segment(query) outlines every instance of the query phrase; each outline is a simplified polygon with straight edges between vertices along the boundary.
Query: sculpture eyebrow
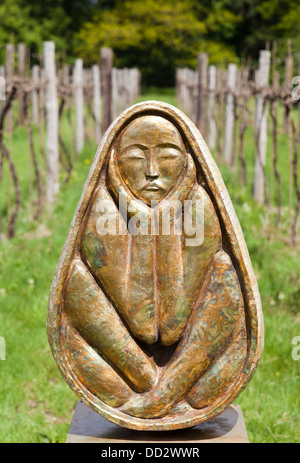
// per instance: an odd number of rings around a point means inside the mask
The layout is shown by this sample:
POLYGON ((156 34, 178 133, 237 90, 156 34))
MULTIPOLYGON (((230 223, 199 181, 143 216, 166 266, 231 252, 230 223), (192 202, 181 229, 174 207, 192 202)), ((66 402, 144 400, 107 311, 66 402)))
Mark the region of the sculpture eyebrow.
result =
MULTIPOLYGON (((161 143, 155 146, 162 148, 172 148, 182 153, 182 152, 181 148, 177 145, 172 143, 161 143)), ((124 147, 122 151, 126 151, 131 148, 135 148, 136 147, 141 149, 144 151, 148 150, 149 148, 146 146, 138 143, 134 143, 124 147)))
POLYGON ((181 152, 182 152, 181 148, 177 145, 170 143, 162 143, 158 145, 156 145, 162 148, 173 148, 181 152))
POLYGON ((138 143, 135 143, 124 147, 123 150, 126 150, 130 148, 135 148, 135 147, 139 148, 143 150, 147 150, 148 149, 147 147, 143 145, 138 143))

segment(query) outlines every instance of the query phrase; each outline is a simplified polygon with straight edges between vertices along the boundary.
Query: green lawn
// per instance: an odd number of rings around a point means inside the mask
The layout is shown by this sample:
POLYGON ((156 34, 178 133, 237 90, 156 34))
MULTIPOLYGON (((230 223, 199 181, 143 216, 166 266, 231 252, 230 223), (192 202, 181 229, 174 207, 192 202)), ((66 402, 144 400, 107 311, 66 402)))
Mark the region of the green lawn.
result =
MULTIPOLYGON (((28 216, 26 201, 30 192, 28 186, 28 147, 25 128, 16 130, 13 141, 13 154, 20 177, 24 201, 17 225, 17 236, 9 241, 0 242, 0 335, 6 340, 6 360, 0 361, 0 414, 1 418, 0 442, 64 442, 66 437, 77 398, 62 379, 49 349, 46 332, 47 299, 55 268, 96 149, 95 143, 90 140, 76 162, 75 168, 67 185, 62 186, 54 212, 48 215, 45 210, 39 224, 35 224, 28 216)), ((240 186, 237 173, 233 174, 228 168, 220 166, 243 230, 260 288, 265 320, 265 348, 262 360, 252 380, 236 401, 241 405, 251 442, 296 442, 300 440, 300 361, 292 360, 292 339, 300 334, 300 267, 299 250, 287 247, 288 236, 287 209, 280 227, 275 228, 275 213, 262 207, 258 209, 251 197, 253 170, 249 168, 250 181, 247 187, 240 186)), ((280 167, 284 180, 285 207, 287 203, 286 140, 283 136, 280 142, 280 167)), ((159 94, 154 90, 139 99, 160 99, 176 105, 174 93, 159 94)), ((250 166, 255 151, 250 129, 246 141, 246 156, 250 166)), ((70 149, 72 145, 69 124, 64 120, 63 135, 70 149)), ((4 200, 7 185, 4 181, 1 191, 0 207, 5 211, 4 200)))

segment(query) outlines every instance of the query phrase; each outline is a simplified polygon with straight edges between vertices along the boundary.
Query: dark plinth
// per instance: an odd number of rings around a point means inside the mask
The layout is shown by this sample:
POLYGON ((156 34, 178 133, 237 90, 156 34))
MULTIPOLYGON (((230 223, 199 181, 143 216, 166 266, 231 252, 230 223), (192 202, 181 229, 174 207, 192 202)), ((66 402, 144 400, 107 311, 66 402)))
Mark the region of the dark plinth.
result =
POLYGON ((136 431, 120 427, 108 421, 84 404, 83 402, 79 401, 76 406, 67 439, 66 443, 161 443, 165 442, 194 443, 249 443, 247 432, 241 410, 239 405, 231 405, 219 416, 211 420, 188 429, 172 431, 136 431))

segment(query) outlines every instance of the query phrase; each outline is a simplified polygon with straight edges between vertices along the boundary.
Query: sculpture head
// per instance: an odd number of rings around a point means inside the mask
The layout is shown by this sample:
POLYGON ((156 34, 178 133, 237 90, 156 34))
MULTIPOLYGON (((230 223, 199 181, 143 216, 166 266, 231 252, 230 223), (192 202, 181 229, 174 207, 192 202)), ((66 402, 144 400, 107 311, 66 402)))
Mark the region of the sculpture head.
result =
POLYGON ((123 180, 134 195, 145 202, 150 205, 152 200, 161 201, 175 186, 182 174, 187 160, 185 145, 179 132, 175 126, 170 122, 162 117, 149 115, 136 119, 128 125, 120 135, 117 146, 117 158, 123 180))

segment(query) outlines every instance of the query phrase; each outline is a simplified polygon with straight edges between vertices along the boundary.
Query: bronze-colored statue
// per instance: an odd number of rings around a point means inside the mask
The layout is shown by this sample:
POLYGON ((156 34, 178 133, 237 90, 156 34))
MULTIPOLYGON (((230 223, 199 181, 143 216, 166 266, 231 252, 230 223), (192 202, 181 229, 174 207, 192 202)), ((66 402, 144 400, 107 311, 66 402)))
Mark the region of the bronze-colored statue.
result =
POLYGON ((248 383, 260 359, 263 343, 263 323, 257 284, 239 224, 220 174, 198 130, 184 114, 170 105, 158 102, 146 102, 131 107, 121 114, 105 135, 98 150, 70 229, 56 273, 50 295, 48 323, 49 342, 63 377, 80 398, 107 419, 125 427, 143 430, 163 430, 189 427, 214 417, 223 411, 248 383))

